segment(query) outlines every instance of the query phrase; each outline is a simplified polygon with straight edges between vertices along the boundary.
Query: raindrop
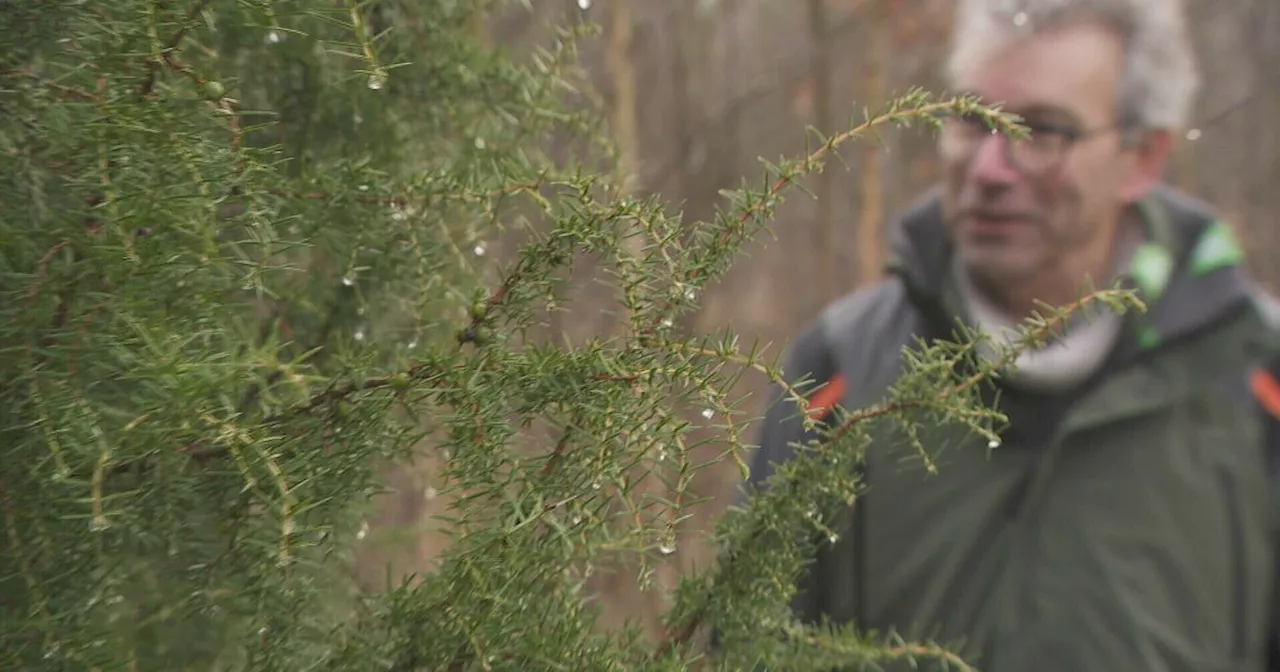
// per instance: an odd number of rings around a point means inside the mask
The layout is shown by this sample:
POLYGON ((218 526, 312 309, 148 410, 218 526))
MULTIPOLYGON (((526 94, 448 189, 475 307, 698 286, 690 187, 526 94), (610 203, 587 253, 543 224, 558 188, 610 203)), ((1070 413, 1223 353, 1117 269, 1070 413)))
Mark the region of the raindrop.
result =
POLYGON ((706 419, 712 419, 714 416, 714 410, 709 408, 702 411, 702 416, 706 419))
POLYGON ((1190 129, 1186 134, 1186 139, 1190 141, 1196 141, 1202 136, 1202 132, 1198 129, 1190 129))
POLYGON ((476 245, 473 250, 474 254, 477 256, 484 256, 486 252, 485 246, 481 243, 476 245))

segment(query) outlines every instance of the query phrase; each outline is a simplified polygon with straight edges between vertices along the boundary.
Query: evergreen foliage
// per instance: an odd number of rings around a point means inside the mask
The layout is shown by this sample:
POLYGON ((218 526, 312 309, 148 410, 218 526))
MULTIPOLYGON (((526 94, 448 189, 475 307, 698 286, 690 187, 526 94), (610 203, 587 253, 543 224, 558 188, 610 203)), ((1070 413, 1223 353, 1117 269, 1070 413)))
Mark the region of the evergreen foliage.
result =
MULTIPOLYGON (((885 405, 851 413, 773 478, 771 489, 726 516, 717 532, 722 562, 680 584, 662 643, 597 630, 582 582, 594 563, 611 556, 639 560, 673 552, 673 530, 693 504, 686 487, 699 469, 680 409, 700 407, 726 438, 724 459, 743 460, 742 416, 724 390, 747 369, 784 381, 776 365, 729 333, 689 337, 671 325, 767 223, 788 189, 821 167, 833 149, 886 123, 934 124, 939 113, 978 113, 1012 134, 1011 120, 968 99, 941 100, 913 91, 797 159, 767 166, 763 183, 725 194, 726 206, 711 222, 684 222, 658 200, 626 197, 608 176, 608 146, 573 59, 585 25, 559 33, 556 47, 526 63, 485 46, 472 29, 490 7, 480 0, 204 0, 15 0, 0 17, 0 348, 0 668, 20 670, 542 670, 685 669, 704 654, 698 638, 714 624, 723 634, 725 668, 822 669, 890 658, 951 656, 943 648, 852 631, 801 628, 787 614, 793 577, 859 487, 851 471, 872 422, 951 417, 986 432, 999 416, 980 407, 972 388, 997 365, 981 363, 979 378, 956 379, 955 363, 972 360, 973 337, 923 348, 885 405), (339 577, 380 470, 419 449, 441 454, 453 497, 453 542, 433 572, 371 595, 353 593, 339 577), (586 253, 607 259, 627 333, 571 347, 530 337, 544 314, 560 304, 566 271, 586 253), (483 266, 484 243, 513 226, 530 239, 499 269, 483 266), (638 495, 635 486, 647 472, 663 478, 672 496, 638 495), (577 137, 578 161, 553 158, 551 139, 577 137)), ((1027 325, 1028 342, 1044 337, 1065 313, 1027 325)), ((1122 307, 1125 294, 1090 295, 1122 307)))

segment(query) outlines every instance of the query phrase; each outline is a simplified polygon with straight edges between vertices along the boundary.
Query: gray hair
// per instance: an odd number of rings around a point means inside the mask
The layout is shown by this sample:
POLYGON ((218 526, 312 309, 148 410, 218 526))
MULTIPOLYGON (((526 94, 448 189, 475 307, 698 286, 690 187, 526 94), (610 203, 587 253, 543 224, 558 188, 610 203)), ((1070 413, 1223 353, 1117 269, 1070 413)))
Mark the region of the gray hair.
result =
POLYGON ((1055 28, 1092 19, 1116 33, 1124 43, 1125 59, 1124 70, 1117 94, 1120 118, 1127 125, 1151 128, 1177 129, 1187 125, 1193 99, 1199 86, 1199 73, 1188 34, 1181 0, 958 0, 952 49, 946 73, 953 82, 966 63, 1014 40, 1055 28))

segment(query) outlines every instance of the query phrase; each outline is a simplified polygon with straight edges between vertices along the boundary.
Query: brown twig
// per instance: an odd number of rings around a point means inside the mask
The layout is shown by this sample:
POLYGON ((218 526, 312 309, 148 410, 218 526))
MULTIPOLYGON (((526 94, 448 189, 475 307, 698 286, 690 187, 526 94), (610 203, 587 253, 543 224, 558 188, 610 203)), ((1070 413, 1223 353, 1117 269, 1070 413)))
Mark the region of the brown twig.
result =
MULTIPOLYGON (((162 47, 161 60, 168 60, 178 47, 188 31, 203 10, 207 0, 196 0, 189 9, 182 24, 162 47)), ((143 83, 139 86, 138 97, 144 98, 153 92, 161 64, 160 60, 149 56, 146 60, 146 72, 143 83)))
POLYGON ((35 275, 36 279, 29 291, 27 297, 29 299, 33 299, 39 294, 44 278, 47 273, 47 268, 52 259, 57 253, 66 248, 70 241, 68 238, 62 238, 43 255, 37 264, 35 275))

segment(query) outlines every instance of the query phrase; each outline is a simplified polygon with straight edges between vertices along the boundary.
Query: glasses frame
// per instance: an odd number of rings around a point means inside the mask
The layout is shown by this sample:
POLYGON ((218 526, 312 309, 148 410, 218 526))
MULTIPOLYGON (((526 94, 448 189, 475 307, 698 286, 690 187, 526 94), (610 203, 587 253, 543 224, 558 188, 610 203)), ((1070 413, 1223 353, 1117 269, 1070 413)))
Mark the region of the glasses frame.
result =
POLYGON ((1002 154, 1006 162, 1024 175, 1035 176, 1051 172, 1062 165, 1073 148, 1079 144, 1112 131, 1125 131, 1126 127, 1117 121, 1089 129, 1079 129, 1066 124, 1058 124, 1050 122, 1018 122, 1025 130, 1025 138, 999 137, 1003 135, 980 115, 949 115, 941 121, 940 143, 944 145, 949 142, 967 142, 970 146, 960 153, 962 160, 971 160, 990 136, 997 136, 1002 145, 1002 154))

